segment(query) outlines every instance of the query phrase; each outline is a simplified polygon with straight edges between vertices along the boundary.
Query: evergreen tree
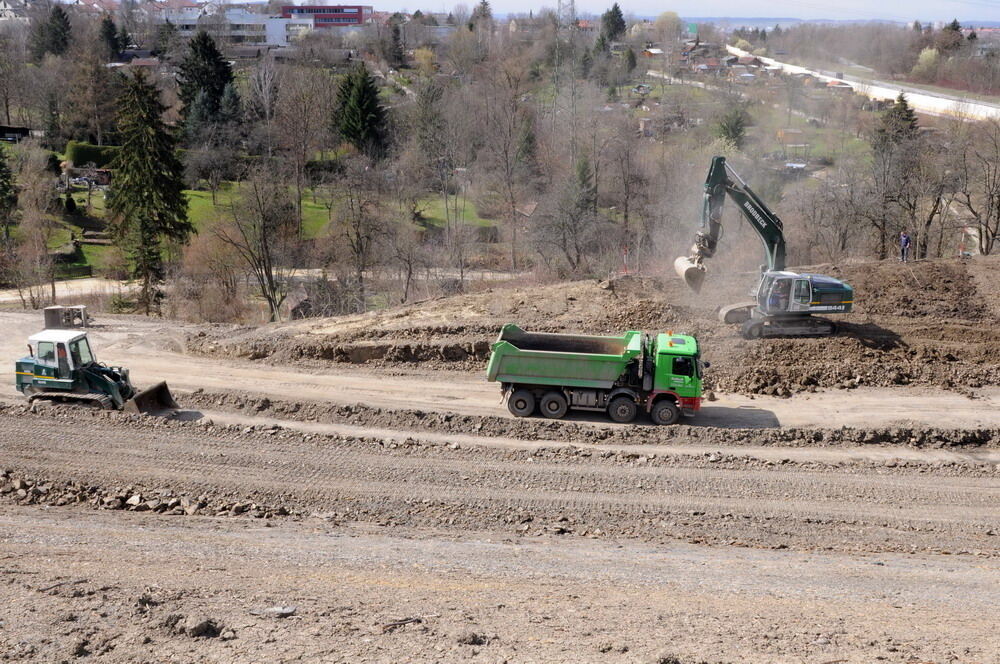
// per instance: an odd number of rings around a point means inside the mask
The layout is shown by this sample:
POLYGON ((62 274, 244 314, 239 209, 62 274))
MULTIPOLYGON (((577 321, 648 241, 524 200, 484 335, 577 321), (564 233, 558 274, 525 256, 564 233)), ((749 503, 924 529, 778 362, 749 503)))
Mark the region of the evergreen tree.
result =
POLYGON ((952 19, 954 20, 942 29, 949 31, 959 33, 961 32, 961 25, 957 19, 952 19))
POLYGON ((10 241, 10 226, 13 214, 16 207, 18 196, 14 175, 7 161, 5 150, 0 146, 0 224, 3 228, 2 238, 4 242, 10 241))
POLYGON ((38 22, 32 37, 32 53, 36 61, 40 61, 46 54, 52 54, 58 56, 64 55, 68 50, 71 37, 71 27, 68 15, 60 5, 55 4, 46 20, 38 22))
POLYGON ((884 111, 881 115, 878 125, 875 129, 874 142, 876 148, 882 147, 888 144, 897 144, 903 141, 916 138, 919 130, 918 122, 915 113, 908 103, 904 94, 900 93, 893 105, 884 111))
POLYGON ((377 87, 374 80, 363 63, 359 62, 343 79, 338 90, 339 111, 338 116, 338 128, 341 136, 361 152, 372 158, 379 158, 384 155, 387 144, 386 128, 387 122, 386 113, 379 100, 377 87))
POLYGON ((242 118, 242 103, 235 84, 229 83, 225 88, 220 102, 220 106, 218 116, 219 123, 231 125, 238 124, 242 118))
POLYGON ((627 72, 630 73, 634 71, 637 65, 637 60, 636 55, 633 49, 630 47, 626 50, 625 57, 625 67, 627 72))
POLYGON ((171 50, 177 38, 177 28, 173 23, 168 20, 158 26, 155 41, 155 52, 158 54, 164 54, 171 50))
POLYGON ((213 118, 206 90, 199 90, 194 100, 187 109, 187 116, 184 126, 188 144, 197 145, 207 132, 213 122, 213 118))
POLYGON ((99 30, 99 38, 101 43, 105 49, 105 58, 108 62, 115 60, 122 49, 120 48, 118 31, 113 19, 110 15, 105 15, 101 22, 99 30))
POLYGON ((446 19, 446 24, 449 25, 455 25, 455 21, 454 17, 452 13, 449 13, 446 19))
POLYGON ((122 142, 111 164, 115 177, 109 208, 115 236, 130 258, 134 276, 142 280, 140 302, 147 314, 155 309, 162 295, 157 286, 163 275, 161 245, 164 240, 184 241, 194 229, 187 217, 187 202, 183 192, 183 168, 176 154, 176 141, 163 121, 162 115, 166 109, 154 84, 148 81, 142 71, 137 71, 125 79, 123 91, 119 98, 118 121, 122 142))
POLYGON ((622 12, 617 2, 615 2, 610 9, 605 12, 601 18, 602 29, 601 34, 609 42, 614 42, 624 35, 626 28, 625 20, 622 12))
POLYGON ((718 122, 716 128, 716 134, 721 138, 729 142, 738 149, 742 148, 745 139, 747 119, 745 110, 740 107, 734 107, 725 113, 718 122))
POLYGON ((920 21, 916 19, 913 23, 912 28, 914 32, 921 33, 923 32, 923 27, 920 21))
POLYGON ((480 0, 479 4, 474 9, 471 16, 471 22, 476 23, 483 20, 487 21, 492 19, 492 11, 490 3, 486 0, 480 0))
POLYGON ((211 36, 206 31, 199 31, 189 44, 189 51, 179 66, 180 97, 184 105, 183 112, 186 120, 192 104, 200 91, 205 91, 206 103, 209 117, 213 119, 218 112, 225 87, 233 81, 233 74, 229 64, 222 55, 211 36))
POLYGON ((978 36, 975 30, 973 29, 969 34, 967 37, 967 41, 972 42, 974 42, 978 40, 978 36))
POLYGON ((604 34, 600 34, 595 42, 594 51, 595 54, 601 54, 607 52, 608 48, 608 41, 604 34))
POLYGON ((412 13, 411 18, 414 22, 419 22, 424 16, 423 12, 421 10, 417 9, 412 13))
POLYGON ((119 52, 124 51, 131 46, 132 38, 123 24, 119 29, 117 37, 118 46, 119 52))
POLYGON ((578 66, 578 73, 581 78, 585 78, 589 77, 591 69, 593 65, 593 57, 589 49, 583 49, 578 66))
POLYGON ((391 65, 398 67, 404 63, 404 51, 402 43, 401 32, 400 28, 398 24, 393 24, 390 33, 390 42, 389 46, 388 59, 391 65))

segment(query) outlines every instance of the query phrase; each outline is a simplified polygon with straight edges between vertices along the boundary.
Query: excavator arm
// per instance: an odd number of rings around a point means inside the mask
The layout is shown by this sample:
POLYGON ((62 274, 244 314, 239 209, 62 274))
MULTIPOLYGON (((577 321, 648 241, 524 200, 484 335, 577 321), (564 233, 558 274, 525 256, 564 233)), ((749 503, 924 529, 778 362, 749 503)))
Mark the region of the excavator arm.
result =
POLYGON ((761 240, 764 246, 768 270, 784 270, 786 257, 782 222, 726 162, 725 157, 718 156, 713 158, 706 181, 701 223, 689 256, 679 257, 675 262, 675 270, 693 290, 699 291, 706 275, 704 260, 713 256, 723 232, 721 218, 726 196, 731 198, 748 221, 761 240))

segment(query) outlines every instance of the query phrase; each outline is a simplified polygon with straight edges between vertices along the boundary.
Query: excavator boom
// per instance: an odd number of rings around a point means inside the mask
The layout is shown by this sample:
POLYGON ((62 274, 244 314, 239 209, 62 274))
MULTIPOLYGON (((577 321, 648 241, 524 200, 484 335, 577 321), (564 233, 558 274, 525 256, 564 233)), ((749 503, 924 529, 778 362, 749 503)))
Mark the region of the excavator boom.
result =
POLYGON ((765 250, 768 270, 785 270, 785 245, 782 222, 727 163, 725 157, 718 156, 713 158, 706 180, 700 227, 689 255, 675 259, 675 270, 693 290, 699 291, 706 275, 704 260, 713 256, 723 232, 721 218, 726 196, 731 197, 761 240, 765 250))

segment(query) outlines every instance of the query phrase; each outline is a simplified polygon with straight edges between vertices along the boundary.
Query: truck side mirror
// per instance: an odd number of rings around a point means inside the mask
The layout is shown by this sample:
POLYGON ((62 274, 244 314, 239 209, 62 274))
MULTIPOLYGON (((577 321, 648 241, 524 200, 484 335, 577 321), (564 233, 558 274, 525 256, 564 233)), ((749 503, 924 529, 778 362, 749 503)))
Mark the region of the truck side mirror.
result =
POLYGON ((32 346, 29 344, 27 345, 29 352, 29 356, 34 359, 34 354, 32 346))

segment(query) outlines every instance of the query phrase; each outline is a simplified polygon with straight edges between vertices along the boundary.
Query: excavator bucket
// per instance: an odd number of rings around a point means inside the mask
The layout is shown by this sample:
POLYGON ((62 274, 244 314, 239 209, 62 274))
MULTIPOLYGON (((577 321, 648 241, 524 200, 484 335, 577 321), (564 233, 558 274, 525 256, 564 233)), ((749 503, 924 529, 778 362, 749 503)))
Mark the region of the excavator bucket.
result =
POLYGON ((124 404, 123 411, 127 412, 149 414, 179 408, 170 391, 166 382, 160 382, 140 392, 124 404))
POLYGON ((691 258, 682 256, 676 259, 674 265, 675 271, 680 277, 684 279, 687 286, 696 292, 700 292, 703 283, 706 275, 706 270, 704 266, 695 262, 691 258))

